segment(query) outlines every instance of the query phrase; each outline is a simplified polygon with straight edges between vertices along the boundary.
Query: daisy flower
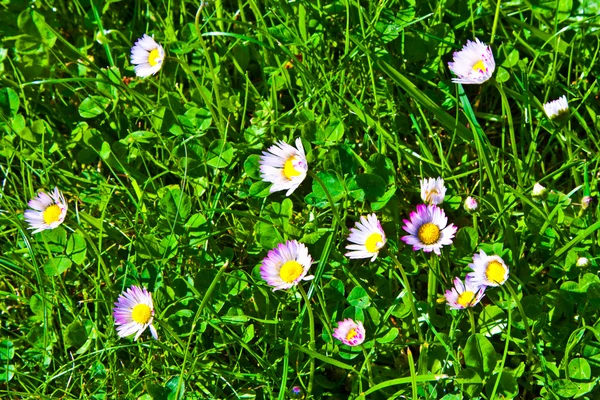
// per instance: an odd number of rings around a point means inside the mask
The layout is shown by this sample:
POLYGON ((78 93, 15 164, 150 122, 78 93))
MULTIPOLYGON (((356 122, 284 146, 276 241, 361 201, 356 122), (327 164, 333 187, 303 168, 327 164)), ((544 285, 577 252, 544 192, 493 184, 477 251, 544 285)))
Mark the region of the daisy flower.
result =
POLYGON ((480 287, 472 284, 467 276, 464 285, 460 278, 456 277, 454 280, 454 287, 450 290, 446 290, 445 296, 447 303, 450 307, 450 309, 463 309, 468 307, 472 307, 479 303, 484 296, 485 286, 480 287))
POLYGON ((375 213, 367 216, 368 217, 361 216, 360 222, 357 222, 355 228, 350 228, 350 234, 348 238, 348 242, 355 243, 346 246, 346 249, 353 250, 344 255, 352 259, 371 258, 371 262, 375 260, 379 251, 386 244, 386 237, 381 225, 377 218, 375 213))
POLYGON ((315 276, 305 276, 312 263, 312 259, 305 245, 294 240, 288 241, 284 244, 280 244, 275 248, 269 251, 267 255, 263 260, 260 271, 261 276, 269 285, 273 287, 273 291, 290 288, 297 285, 301 280, 311 280, 315 276))
POLYGON ((466 84, 481 84, 491 78, 495 68, 495 61, 490 47, 476 38, 475 41, 467 40, 467 44, 463 46, 461 51, 453 53, 453 62, 448 63, 449 69, 458 77, 452 79, 452 82, 466 84))
POLYGON ((442 255, 440 250, 442 246, 452 244, 452 240, 457 230, 456 226, 452 224, 448 224, 447 218, 443 210, 435 205, 426 205, 422 204, 417 206, 416 212, 410 213, 410 221, 405 219, 403 229, 410 234, 400 238, 407 244, 413 246, 413 250, 417 251, 421 249, 426 252, 434 251, 438 255, 442 255))
POLYGON ((268 148, 268 151, 263 151, 263 155, 260 158, 260 165, 261 177, 263 181, 273 183, 270 189, 270 193, 283 190, 287 190, 286 196, 290 196, 298 187, 306 177, 308 166, 303 146, 300 137, 295 140, 296 148, 282 141, 277 142, 276 144, 268 148))
POLYGON ((544 110, 549 119, 553 119, 564 115, 568 113, 569 108, 567 99, 564 95, 559 98, 555 100, 548 102, 543 105, 544 110))
POLYGON ((446 189, 444 185, 444 180, 440 177, 436 178, 431 178, 420 180, 421 194, 422 201, 428 204, 433 204, 437 205, 442 203, 446 192, 446 189))
POLYGON ((465 201, 464 204, 464 208, 467 212, 471 213, 476 211, 478 207, 478 202, 473 197, 469 196, 468 196, 465 201))
POLYGON ((474 286, 492 286, 496 287, 505 283, 509 275, 509 269, 501 257, 494 255, 489 256, 481 249, 478 255, 476 252, 473 256, 473 263, 468 264, 468 267, 475 271, 466 275, 474 286))
POLYGON ((31 209, 26 210, 24 214, 24 218, 29 225, 29 229, 34 229, 33 234, 49 229, 53 229, 59 226, 64 220, 68 209, 68 205, 62 193, 55 187, 53 191, 48 194, 44 192, 39 192, 37 196, 29 201, 28 205, 31 209))
POLYGON ((141 38, 137 40, 131 50, 131 64, 135 64, 135 74, 140 77, 145 77, 156 74, 161 68, 165 57, 165 53, 163 47, 159 44, 151 37, 145 34, 141 38))
POLYGON ((338 326, 333 333, 333 337, 340 340, 344 344, 350 346, 355 346, 359 345, 363 343, 365 339, 365 330, 362 322, 360 321, 356 322, 348 318, 338 322, 338 326))
POLYGON ((120 337, 126 337, 135 333, 135 341, 148 327, 153 338, 157 341, 158 337, 156 330, 152 324, 154 313, 153 300, 150 292, 143 288, 133 285, 119 296, 118 301, 114 303, 116 307, 112 310, 117 328, 117 332, 120 337))

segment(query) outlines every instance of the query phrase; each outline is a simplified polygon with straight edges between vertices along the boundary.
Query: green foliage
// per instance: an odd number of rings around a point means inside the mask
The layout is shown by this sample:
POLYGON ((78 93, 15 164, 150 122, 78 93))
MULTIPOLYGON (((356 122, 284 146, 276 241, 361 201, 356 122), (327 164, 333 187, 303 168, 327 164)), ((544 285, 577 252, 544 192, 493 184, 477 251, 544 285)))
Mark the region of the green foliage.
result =
POLYGON ((600 279, 598 274, 600 149, 597 47, 599 1, 544 0, 504 2, 390 0, 379 2, 224 2, 162 1, 4 1, 0 2, 0 183, 0 398, 128 399, 289 398, 297 385, 306 398, 419 398, 453 400, 472 398, 597 398, 600 366, 600 279), (414 250, 402 241, 404 221, 421 202, 419 179, 442 176, 448 191, 441 206, 458 231, 441 256, 414 250), (507 284, 488 288, 482 302, 468 310, 450 310, 443 297, 456 276, 463 280, 477 252, 501 256, 511 271, 507 284), (313 260, 302 286, 273 292, 261 277, 261 263, 270 250, 290 239, 305 243, 313 260), (280 141, 293 145, 302 139, 310 172, 290 197, 262 180, 262 153, 280 141), (116 335, 112 304, 131 284, 147 288, 153 294, 156 342, 146 330, 137 341, 116 335), (456 85, 446 63, 474 36, 491 45, 497 66, 492 79, 482 85, 456 85), (57 186, 70 206, 61 226, 33 234, 22 214, 39 190, 50 191, 57 186), (386 243, 373 262, 346 258, 349 231, 362 216, 375 213, 386 234, 386 243), (167 55, 158 74, 137 78, 130 58, 131 47, 145 32, 163 46, 167 55), (338 322, 346 318, 363 322, 367 336, 362 346, 350 347, 333 337, 338 322), (542 104, 564 95, 570 100, 570 112, 561 119, 547 119, 542 104), (462 206, 467 195, 477 199, 479 209, 470 215, 462 206), (544 196, 531 196, 536 181, 548 188, 544 196), (589 208, 582 207, 582 196, 593 196, 589 208))

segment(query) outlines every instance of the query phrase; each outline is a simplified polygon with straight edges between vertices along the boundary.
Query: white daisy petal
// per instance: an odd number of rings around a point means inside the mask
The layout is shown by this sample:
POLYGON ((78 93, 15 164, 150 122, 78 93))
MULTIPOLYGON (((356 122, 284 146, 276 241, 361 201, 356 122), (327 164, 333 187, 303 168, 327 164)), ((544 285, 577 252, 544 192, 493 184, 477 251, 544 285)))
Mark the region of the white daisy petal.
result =
POLYGON ((481 249, 478 255, 476 252, 473 257, 473 262, 467 266, 474 271, 466 275, 474 286, 500 286, 505 283, 509 276, 509 269, 501 257, 494 255, 489 256, 481 249))
POLYGON ((453 62, 448 63, 449 69, 458 77, 451 80, 455 83, 472 84, 481 84, 491 78, 495 69, 495 61, 490 47, 476 38, 475 41, 468 40, 466 45, 463 46, 462 50, 453 54, 453 62))
POLYGON ((569 108, 568 102, 566 96, 563 95, 558 99, 548 102, 543 105, 544 110, 548 118, 552 119, 568 114, 569 108))
POLYGON ((403 229, 409 234, 401 238, 406 244, 412 245, 414 251, 422 250, 425 252, 433 252, 438 255, 441 255, 441 246, 452 244, 452 240, 458 228, 452 224, 448 224, 447 218, 443 210, 434 204, 430 205, 421 204, 417 206, 416 211, 410 213, 410 221, 405 219, 403 229))
POLYGON ((144 33, 142 38, 138 39, 131 50, 131 64, 133 64, 136 75, 140 77, 144 77, 156 74, 161 69, 165 56, 165 52, 161 45, 154 41, 154 39, 144 33))
POLYGON ((118 335, 121 337, 127 337, 135 333, 134 341, 138 341, 137 340, 147 327, 150 331, 154 339, 158 338, 156 330, 152 324, 154 313, 154 309, 151 294, 144 288, 140 288, 134 285, 122 293, 114 304, 113 314, 118 335))
POLYGON ((49 195, 43 192, 38 193, 37 197, 29 201, 28 204, 31 209, 26 210, 24 214, 24 218, 33 234, 49 229, 53 229, 59 226, 65 219, 68 209, 68 205, 62 193, 55 187, 53 191, 49 195))
POLYGON ((301 141, 298 137, 296 141, 296 148, 286 143, 281 141, 269 147, 267 152, 264 152, 260 159, 260 172, 262 180, 273 184, 270 189, 270 193, 278 191, 287 191, 285 196, 290 196, 299 186, 305 180, 308 170, 308 165, 301 141))
POLYGON ((375 260, 380 250, 386 243, 386 236, 378 219, 375 213, 374 213, 367 216, 368 217, 361 216, 360 221, 356 223, 355 227, 350 229, 350 234, 348 238, 348 242, 355 243, 346 246, 347 250, 356 250, 344 254, 348 257, 353 259, 364 258, 370 258, 372 262, 375 260))
POLYGON ((260 271, 261 276, 269 285, 273 287, 273 291, 290 288, 297 285, 301 280, 310 280, 315 277, 311 275, 306 275, 312 263, 312 258, 309 254, 305 245, 294 240, 279 245, 273 249, 269 251, 262 263, 260 271))

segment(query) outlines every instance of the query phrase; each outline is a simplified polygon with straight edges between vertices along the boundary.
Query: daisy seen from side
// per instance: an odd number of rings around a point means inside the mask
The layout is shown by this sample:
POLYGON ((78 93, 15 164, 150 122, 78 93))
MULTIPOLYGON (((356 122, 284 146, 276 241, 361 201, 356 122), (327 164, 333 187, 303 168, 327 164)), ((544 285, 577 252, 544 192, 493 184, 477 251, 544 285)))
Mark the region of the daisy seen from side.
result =
POLYGON ((491 48, 476 37, 475 41, 468 40, 461 50, 453 53, 453 62, 448 63, 449 69, 458 77, 452 79, 452 82, 464 84, 481 84, 491 78, 495 69, 495 60, 491 48))
POLYGON ((260 271, 261 276, 269 285, 273 287, 273 291, 287 289, 297 285, 301 280, 310 280, 315 277, 311 275, 307 276, 308 271, 313 261, 305 245, 294 240, 279 245, 268 252, 267 256, 263 259, 260 271))
POLYGON ((386 243, 386 235, 375 213, 365 216, 361 216, 360 221, 356 223, 355 227, 350 229, 350 233, 348 240, 351 244, 346 246, 346 249, 351 250, 344 255, 352 259, 356 259, 371 258, 371 263, 377 258, 379 251, 386 243))
POLYGON ((135 285, 133 285, 125 291, 119 296, 118 301, 114 303, 113 314, 118 335, 121 337, 127 337, 135 333, 135 342, 148 327, 152 336, 156 341, 158 338, 157 332, 153 325, 154 309, 151 293, 145 288, 141 288, 135 285))
POLYGON ((444 199, 446 191, 444 184, 444 180, 440 177, 436 178, 430 178, 424 179, 420 181, 421 197, 424 203, 429 204, 433 204, 437 205, 442 203, 444 199))
POLYGON ((282 141, 277 142, 276 144, 269 147, 267 151, 263 151, 263 155, 260 158, 260 168, 262 181, 273 183, 270 189, 270 193, 278 191, 287 190, 286 196, 290 196, 299 186, 305 180, 308 170, 308 166, 304 150, 301 139, 297 138, 295 142, 296 148, 282 141))
POLYGON ((365 339, 366 334, 364 326, 362 322, 360 321, 355 322, 354 320, 348 318, 338 322, 338 326, 333 333, 333 337, 339 340, 344 344, 350 346, 357 346, 363 343, 365 339))
POLYGON ((549 119, 554 119, 568 114, 569 108, 567 99, 565 95, 564 95, 559 98, 555 100, 548 102, 543 105, 544 110, 549 119))
POLYGON ((165 53, 163 47, 159 44, 151 37, 145 34, 141 38, 137 40, 131 50, 131 64, 135 65, 134 69, 137 76, 141 77, 145 77, 156 74, 161 68, 165 57, 165 53))
POLYGON ((452 309, 462 309, 475 306, 479 303, 484 296, 486 286, 476 286, 470 281, 468 277, 466 278, 464 284, 460 278, 456 277, 454 280, 454 287, 451 289, 446 291, 445 296, 448 306, 452 309))
POLYGON ((464 204, 464 208, 467 212, 472 213, 476 211, 478 207, 478 203, 476 199, 470 196, 468 196, 465 201, 464 204))
POLYGON ((407 244, 413 246, 414 251, 422 250, 425 252, 434 252, 438 255, 441 255, 441 246, 452 244, 454 236, 458 228, 453 224, 448 224, 448 220, 444 212, 444 210, 435 205, 426 205, 422 204, 417 206, 416 211, 410 213, 410 220, 405 219, 403 229, 410 234, 400 238, 407 244))
POLYGON ((466 275, 474 286, 491 286, 496 287, 504 284, 509 276, 509 269, 501 257, 494 255, 487 255, 482 249, 480 252, 473 255, 473 262, 467 265, 474 271, 466 275))
POLYGON ((33 229, 32 235, 45 230, 57 228, 65 219, 68 209, 68 205, 62 193, 55 187, 51 193, 39 192, 35 198, 31 199, 28 203, 29 209, 25 211, 24 218, 29 225, 29 229, 33 229))

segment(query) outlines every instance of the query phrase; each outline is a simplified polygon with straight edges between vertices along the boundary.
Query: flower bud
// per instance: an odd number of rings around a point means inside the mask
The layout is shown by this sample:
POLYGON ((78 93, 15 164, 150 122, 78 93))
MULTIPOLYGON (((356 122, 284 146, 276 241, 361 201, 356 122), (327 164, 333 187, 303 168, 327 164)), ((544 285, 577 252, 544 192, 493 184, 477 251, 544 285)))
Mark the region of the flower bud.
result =
POLYGON ((588 267, 590 264, 590 262, 588 258, 584 257, 579 257, 576 262, 576 266, 582 268, 588 267))
POLYGON ((545 197, 547 193, 547 188, 538 183, 536 183, 533 188, 532 191, 532 197, 540 199, 545 197))
POLYGON ((464 208, 467 212, 471 213, 477 210, 478 206, 478 202, 473 198, 474 197, 468 196, 465 201, 464 204, 464 208))

